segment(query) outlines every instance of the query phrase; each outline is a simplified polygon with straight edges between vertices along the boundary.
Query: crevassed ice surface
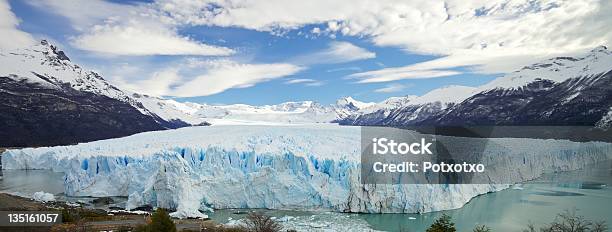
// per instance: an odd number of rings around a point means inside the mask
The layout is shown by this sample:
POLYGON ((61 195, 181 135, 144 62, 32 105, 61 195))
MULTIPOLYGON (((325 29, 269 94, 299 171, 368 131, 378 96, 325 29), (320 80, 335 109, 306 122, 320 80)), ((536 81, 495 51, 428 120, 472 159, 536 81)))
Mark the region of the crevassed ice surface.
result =
MULTIPOLYGON (((144 205, 176 209, 173 215, 178 217, 203 216, 199 211, 216 208, 257 208, 311 210, 324 210, 344 212, 384 213, 425 212, 459 208, 476 195, 508 188, 508 184, 418 185, 363 185, 360 181, 360 127, 346 127, 328 124, 287 126, 238 126, 192 127, 165 131, 147 132, 122 138, 104 140, 70 146, 49 147, 8 150, 2 155, 3 169, 48 169, 65 172, 65 194, 73 196, 128 196, 128 209, 144 205)), ((504 165, 521 163, 520 167, 506 167, 517 171, 491 172, 491 179, 502 179, 519 182, 536 178, 544 172, 578 169, 587 164, 611 158, 612 149, 609 143, 596 142, 580 143, 563 140, 547 140, 505 138, 489 140, 484 150, 483 163, 497 165, 497 169, 502 170, 504 165)), ((468 143, 476 138, 456 138, 462 142, 468 143)))

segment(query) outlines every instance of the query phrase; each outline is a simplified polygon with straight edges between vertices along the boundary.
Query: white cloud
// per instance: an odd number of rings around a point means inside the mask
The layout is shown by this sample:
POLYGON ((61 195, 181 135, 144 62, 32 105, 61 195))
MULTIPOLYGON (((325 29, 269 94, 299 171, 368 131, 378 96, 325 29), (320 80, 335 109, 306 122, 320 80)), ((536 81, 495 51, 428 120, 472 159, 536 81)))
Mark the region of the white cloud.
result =
POLYGON ((323 85, 323 82, 317 80, 305 78, 300 78, 302 79, 291 79, 285 82, 285 84, 302 84, 308 86, 319 86, 323 85))
POLYGON ((305 1, 293 0, 245 1, 240 0, 191 2, 187 5, 180 5, 185 1, 171 0, 159 0, 157 4, 160 10, 167 13, 173 20, 193 24, 227 26, 233 26, 264 31, 272 31, 280 29, 295 29, 310 24, 321 24, 326 26, 317 32, 331 33, 332 37, 338 34, 368 38, 376 45, 398 47, 412 53, 440 55, 440 61, 427 62, 441 70, 461 66, 471 66, 475 72, 488 73, 508 72, 543 57, 574 53, 612 42, 612 2, 603 0, 585 0, 581 1, 559 0, 493 0, 485 1, 441 0, 389 1, 361 0, 330 1, 320 0, 305 1))
POLYGON ((331 69, 330 69, 325 72, 335 72, 352 71, 359 71, 363 70, 359 67, 355 66, 350 66, 352 67, 343 67, 331 69))
POLYGON ((355 7, 359 4, 354 4, 350 1, 327 1, 323 0, 301 1, 296 0, 292 1, 279 0, 257 1, 199 1, 161 0, 156 2, 157 7, 165 12, 172 18, 179 22, 187 22, 191 24, 227 26, 234 26, 263 31, 272 31, 279 28, 286 29, 295 29, 306 24, 319 23, 323 23, 338 18, 345 18, 355 7))
POLYGON ((190 59, 186 59, 181 62, 153 72, 148 78, 135 80, 129 79, 119 75, 114 76, 112 81, 119 86, 136 92, 159 96, 186 97, 206 96, 216 94, 234 88, 245 88, 253 86, 260 83, 292 75, 302 70, 302 67, 286 63, 252 64, 239 63, 231 60, 223 59, 202 60, 190 59))
POLYGON ((460 72, 451 70, 417 70, 411 69, 411 66, 406 68, 391 68, 373 71, 364 72, 352 74, 347 77, 353 79, 358 79, 357 83, 368 83, 387 82, 405 79, 424 79, 440 77, 456 75, 460 74, 460 72))
MULTIPOLYGON (((189 54, 196 55, 228 55, 231 50, 198 42, 178 34, 177 28, 198 25, 238 27, 279 34, 308 25, 317 26, 309 32, 315 35, 328 35, 334 39, 336 34, 364 38, 376 45, 396 47, 408 52, 437 56, 433 60, 401 67, 394 67, 353 74, 351 78, 358 78, 360 82, 381 82, 405 79, 441 77, 459 74, 456 67, 465 67, 469 70, 480 73, 502 73, 511 71, 545 57, 570 54, 588 50, 599 45, 610 45, 612 38, 612 1, 600 0, 499 0, 477 1, 449 0, 380 1, 372 0, 314 0, 308 1, 286 0, 246 1, 240 0, 208 1, 158 0, 153 3, 129 4, 120 4, 97 0, 86 1, 52 0, 29 0, 35 5, 48 8, 69 18, 74 26, 84 32, 73 40, 75 46, 91 51, 125 55, 189 54)), ((309 57, 298 57, 297 64, 336 63, 373 58, 377 55, 347 42, 333 42, 327 50, 316 52, 309 57)))
POLYGON ((328 51, 320 53, 321 58, 329 57, 330 62, 335 62, 337 63, 358 60, 375 58, 376 54, 365 49, 354 45, 348 42, 332 42, 328 51))
POLYGON ((156 96, 167 96, 171 93, 173 85, 181 81, 182 78, 179 74, 178 69, 174 68, 167 68, 153 73, 150 78, 146 79, 129 81, 121 76, 116 76, 112 81, 119 86, 125 89, 139 93, 151 95, 156 96))
POLYGON ((82 33, 71 39, 71 43, 74 47, 84 50, 103 54, 136 56, 147 55, 193 55, 216 56, 225 56, 233 54, 233 50, 225 47, 210 45, 199 42, 185 36, 179 35, 177 28, 181 25, 166 17, 150 4, 120 4, 100 0, 82 1, 58 0, 28 0, 30 4, 43 9, 52 11, 69 19, 73 27, 82 33))
POLYGON ((13 49, 30 45, 34 44, 35 42, 31 35, 16 28, 20 24, 20 20, 16 16, 11 10, 9 3, 5 0, 0 0, 0 49, 13 49))
POLYGON ((292 79, 285 82, 287 84, 293 84, 304 83, 313 82, 317 80, 311 79, 292 79))
POLYGON ((324 82, 322 82, 318 81, 320 82, 314 82, 304 84, 307 86, 315 87, 324 85, 324 82))
POLYGON ((396 83, 394 83, 392 84, 386 85, 385 87, 373 90, 375 91, 373 92, 382 93, 387 93, 400 92, 411 86, 409 86, 396 83))
POLYGON ((134 25, 123 25, 119 26, 107 25, 95 26, 88 32, 73 39, 72 44, 77 48, 84 50, 113 55, 195 55, 218 56, 231 55, 234 51, 228 48, 208 45, 200 43, 189 38, 180 36, 173 30, 162 27, 146 27, 135 22, 134 25))
POLYGON ((192 79, 176 87, 170 95, 180 97, 204 96, 216 94, 232 88, 245 88, 250 87, 258 83, 291 75, 298 72, 303 68, 290 64, 281 63, 267 64, 242 64, 231 61, 223 60, 218 60, 214 61, 210 61, 206 66, 205 74, 199 75, 192 79))
POLYGON ((136 16, 142 12, 147 12, 147 6, 143 4, 130 5, 126 4, 120 4, 102 0, 88 0, 84 1, 64 0, 26 0, 27 3, 38 8, 46 10, 51 10, 67 18, 70 22, 73 28, 79 30, 85 30, 92 26, 108 20, 119 19, 126 19, 132 16, 136 16))
POLYGON ((297 57, 294 62, 302 64, 335 63, 342 63, 359 60, 375 58, 376 54, 372 52, 348 42, 342 42, 334 41, 329 44, 328 48, 322 51, 317 52, 303 56, 297 57))

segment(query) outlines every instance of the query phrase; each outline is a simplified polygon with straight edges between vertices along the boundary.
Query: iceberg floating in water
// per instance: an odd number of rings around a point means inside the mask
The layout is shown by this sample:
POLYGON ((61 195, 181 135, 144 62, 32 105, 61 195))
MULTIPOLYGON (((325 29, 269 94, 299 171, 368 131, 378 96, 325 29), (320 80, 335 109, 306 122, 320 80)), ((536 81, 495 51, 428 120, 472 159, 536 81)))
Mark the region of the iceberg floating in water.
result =
MULTIPOLYGON (((147 132, 122 138, 97 141, 78 145, 7 150, 2 156, 3 169, 49 169, 65 173, 65 194, 72 196, 128 196, 127 208, 132 209, 144 205, 174 209, 176 217, 203 217, 200 212, 217 208, 257 208, 311 210, 323 210, 343 212, 384 213, 418 213, 459 208, 476 195, 508 188, 510 184, 412 185, 362 185, 360 178, 360 128, 321 124, 313 125, 279 126, 233 126, 193 127, 165 131, 147 132)), ((578 143, 562 140, 547 140, 503 138, 491 139, 484 151, 483 162, 496 163, 499 170, 511 160, 520 160, 521 167, 507 167, 518 170, 509 175, 507 171, 493 172, 491 178, 510 178, 515 183, 536 178, 546 171, 561 171, 581 168, 587 164, 611 158, 612 150, 610 144, 598 142, 578 143)))

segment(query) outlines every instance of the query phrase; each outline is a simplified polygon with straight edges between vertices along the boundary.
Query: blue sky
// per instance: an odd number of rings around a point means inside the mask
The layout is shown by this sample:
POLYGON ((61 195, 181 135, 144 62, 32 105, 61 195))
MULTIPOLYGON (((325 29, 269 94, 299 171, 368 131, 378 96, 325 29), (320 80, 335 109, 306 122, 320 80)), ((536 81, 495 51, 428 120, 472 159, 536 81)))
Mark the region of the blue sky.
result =
MULTIPOLYGON (((548 56, 577 53, 608 42, 611 36, 608 32, 579 33, 590 28, 575 21, 601 19, 603 23, 588 26, 598 28, 607 28, 609 3, 594 1, 598 6, 552 1, 499 1, 459 4, 455 1, 406 1, 382 3, 375 1, 336 2, 314 1, 307 4, 289 1, 255 1, 247 3, 216 3, 203 1, 191 6, 177 4, 170 0, 152 1, 107 1, 28 0, 24 1, 8 1, 10 8, 9 20, 18 19, 6 29, 22 33, 24 44, 46 38, 67 52, 73 61, 101 73, 104 77, 120 87, 134 91, 174 98, 178 100, 219 104, 241 103, 252 104, 273 104, 288 101, 313 100, 326 104, 344 96, 351 96, 362 101, 380 101, 392 96, 421 95, 433 89, 450 85, 479 86, 501 75, 548 56), (564 28, 559 33, 550 27, 564 28), (570 13, 567 9, 583 8, 570 13), (566 24, 569 19, 574 21, 572 25, 566 24)), ((16 39, 10 46, 16 46, 16 39)))

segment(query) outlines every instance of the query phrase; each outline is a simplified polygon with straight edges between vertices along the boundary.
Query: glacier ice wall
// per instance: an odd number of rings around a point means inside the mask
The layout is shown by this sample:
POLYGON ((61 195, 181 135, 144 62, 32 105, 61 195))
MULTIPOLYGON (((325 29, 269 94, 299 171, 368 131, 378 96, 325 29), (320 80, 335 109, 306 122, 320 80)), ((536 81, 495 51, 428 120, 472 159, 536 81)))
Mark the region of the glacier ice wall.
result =
MULTIPOLYGON (((595 142, 579 143, 562 140, 545 140, 512 138, 490 139, 484 151, 482 162, 496 166, 496 171, 490 173, 491 184, 437 185, 362 185, 360 179, 360 128, 331 125, 301 125, 297 126, 233 126, 195 127, 166 131, 148 132, 126 137, 67 146, 7 150, 2 156, 3 169, 48 169, 65 172, 65 194, 73 196, 128 196, 127 209, 145 205, 175 209, 177 217, 202 216, 199 211, 217 208, 252 208, 318 210, 373 213, 405 213, 426 212, 459 208, 477 195, 507 188, 509 184, 497 184, 501 178, 507 183, 515 183, 536 178, 545 172, 579 169, 587 164, 612 158, 612 146, 608 143, 595 142)), ((460 143, 467 143, 478 138, 454 138, 460 143)))

